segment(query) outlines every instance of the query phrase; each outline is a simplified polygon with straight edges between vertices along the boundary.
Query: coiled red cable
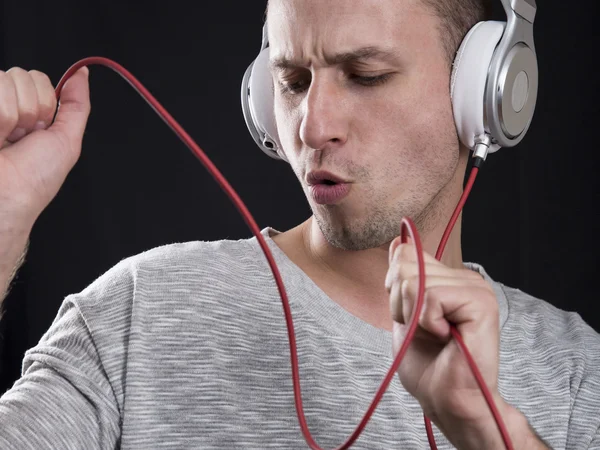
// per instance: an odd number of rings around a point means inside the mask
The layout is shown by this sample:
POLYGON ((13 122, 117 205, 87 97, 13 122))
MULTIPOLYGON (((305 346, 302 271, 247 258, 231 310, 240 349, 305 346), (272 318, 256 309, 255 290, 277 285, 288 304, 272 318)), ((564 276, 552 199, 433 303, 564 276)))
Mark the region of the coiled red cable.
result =
MULTIPOLYGON (((322 450, 311 436, 304 415, 300 385, 295 335, 290 306, 281 276, 266 242, 252 216, 238 195, 202 150, 177 122, 133 75, 115 61, 102 57, 87 57, 72 65, 63 76, 57 85, 55 91, 58 101, 65 82, 81 67, 92 65, 102 65, 113 69, 132 85, 166 123, 199 159, 232 201, 258 241, 266 257, 274 276, 281 297, 288 331, 295 403, 298 418, 304 436, 310 448, 314 450, 322 450)), ((419 235, 412 221, 408 218, 403 218, 401 225, 402 242, 406 242, 407 234, 411 237, 416 248, 419 272, 419 282, 418 297, 408 332, 400 349, 365 415, 353 433, 337 450, 348 449, 358 438, 372 415, 398 368, 415 334, 423 303, 425 283, 423 251, 419 235)), ((474 361, 456 328, 451 325, 451 332, 463 352, 496 421, 507 449, 513 449, 508 433, 491 395, 474 361)), ((453 227, 457 220, 470 192, 479 169, 475 166, 471 172, 462 196, 440 242, 435 258, 440 260, 453 227)), ((431 448, 437 450, 430 422, 425 416, 426 429, 431 448)))

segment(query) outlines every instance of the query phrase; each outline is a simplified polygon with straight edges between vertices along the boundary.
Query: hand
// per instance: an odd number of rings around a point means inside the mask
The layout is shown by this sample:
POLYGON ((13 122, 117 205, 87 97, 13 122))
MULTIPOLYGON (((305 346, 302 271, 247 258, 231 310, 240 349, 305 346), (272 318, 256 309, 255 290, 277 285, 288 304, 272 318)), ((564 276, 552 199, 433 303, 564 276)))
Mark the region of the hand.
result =
POLYGON ((90 109, 88 78, 88 68, 82 68, 66 83, 61 95, 61 103, 55 121, 51 126, 57 104, 54 89, 47 75, 37 71, 28 72, 20 68, 13 68, 5 72, 0 72, 0 214, 5 225, 20 226, 34 221, 55 196, 67 175, 78 159, 80 154, 83 135, 90 109))
POLYGON ((30 231, 36 219, 57 193, 69 172, 79 158, 84 131, 90 111, 88 68, 82 68, 67 81, 61 94, 61 102, 55 119, 52 123, 57 104, 54 89, 47 75, 37 71, 27 71, 15 67, 6 72, 0 71, 0 302, 17 261, 22 254, 30 231))
MULTIPOLYGON (((494 448, 497 443, 503 449, 501 437, 489 408, 465 358, 450 332, 450 323, 455 325, 474 359, 501 414, 509 408, 503 401, 497 389, 499 358, 499 315, 496 297, 492 288, 481 275, 468 269, 454 269, 446 266, 428 254, 424 254, 426 279, 424 301, 417 331, 398 370, 399 377, 406 390, 418 400, 424 412, 438 427, 454 445, 460 448, 494 448)), ((398 352, 407 332, 417 300, 418 280, 418 268, 415 246, 402 243, 397 237, 390 246, 390 264, 385 285, 390 295, 390 308, 394 320, 393 339, 394 355, 398 352)))

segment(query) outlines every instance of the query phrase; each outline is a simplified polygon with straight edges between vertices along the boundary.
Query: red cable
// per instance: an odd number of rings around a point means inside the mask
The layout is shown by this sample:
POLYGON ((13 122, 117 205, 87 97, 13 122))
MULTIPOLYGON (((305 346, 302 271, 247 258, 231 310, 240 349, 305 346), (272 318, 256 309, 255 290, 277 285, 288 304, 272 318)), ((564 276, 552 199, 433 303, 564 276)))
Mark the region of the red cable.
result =
MULTIPOLYGON (((295 336, 290 306, 281 276, 266 242, 252 216, 238 195, 202 150, 176 121, 135 77, 118 63, 103 57, 87 57, 73 64, 62 77, 55 90, 56 97, 60 100, 60 95, 65 82, 81 67, 95 64, 107 66, 119 74, 130 83, 203 164, 232 201, 258 241, 266 257, 275 279, 281 298, 287 326, 290 349, 294 396, 297 414, 303 434, 310 448, 314 450, 322 450, 314 440, 308 428, 303 410, 295 336)), ((423 250, 419 235, 412 221, 408 218, 402 218, 401 233, 402 242, 406 242, 408 232, 416 248, 419 272, 419 286, 415 310, 406 337, 393 363, 376 394, 364 417, 350 437, 337 450, 347 449, 358 439, 395 374, 416 331, 422 307, 425 287, 423 250)), ((456 329, 452 326, 452 333, 464 353, 500 429, 507 449, 512 450, 510 439, 490 394, 469 352, 456 329)), ((443 237, 436 258, 440 255, 470 191, 478 170, 473 169, 468 183, 443 237)), ((436 449, 430 422, 425 418, 428 437, 432 449, 436 449)))
MULTIPOLYGON (((451 324, 450 328, 452 335, 458 344, 462 352, 465 356, 472 372, 480 388, 493 415, 503 439, 505 445, 508 450, 514 450, 507 430, 501 416, 478 368, 455 325, 451 324)), ((442 255, 453 228, 470 193, 479 169, 478 167, 472 167, 469 177, 461 197, 440 241, 435 257, 437 260, 441 260, 442 255)), ((437 448, 430 420, 424 415, 425 424, 428 438, 432 450, 437 450, 437 448)))

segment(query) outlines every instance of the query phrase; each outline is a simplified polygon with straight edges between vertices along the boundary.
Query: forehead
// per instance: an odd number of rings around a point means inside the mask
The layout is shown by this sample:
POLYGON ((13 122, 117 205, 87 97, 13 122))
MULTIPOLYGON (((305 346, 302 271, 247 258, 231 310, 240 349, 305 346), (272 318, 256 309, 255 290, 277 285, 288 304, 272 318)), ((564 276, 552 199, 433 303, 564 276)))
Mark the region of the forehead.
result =
POLYGON ((269 41, 272 55, 299 58, 318 58, 328 52, 336 53, 367 46, 376 46, 414 48, 431 40, 436 23, 432 13, 422 5, 421 0, 270 0, 268 15, 269 41))

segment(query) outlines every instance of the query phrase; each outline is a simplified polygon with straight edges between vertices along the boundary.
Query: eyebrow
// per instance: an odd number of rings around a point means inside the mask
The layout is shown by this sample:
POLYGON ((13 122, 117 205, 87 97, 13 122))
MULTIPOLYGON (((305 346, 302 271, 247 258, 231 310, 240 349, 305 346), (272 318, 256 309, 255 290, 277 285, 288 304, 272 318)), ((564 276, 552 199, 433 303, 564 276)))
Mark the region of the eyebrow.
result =
MULTIPOLYGON (((396 53, 390 50, 373 46, 369 46, 346 52, 341 53, 331 56, 325 56, 326 63, 331 66, 336 65, 346 64, 375 59, 383 61, 398 62, 398 57, 396 53)), ((269 67, 272 71, 279 70, 300 68, 304 66, 301 63, 282 56, 273 58, 269 63, 269 67)))

